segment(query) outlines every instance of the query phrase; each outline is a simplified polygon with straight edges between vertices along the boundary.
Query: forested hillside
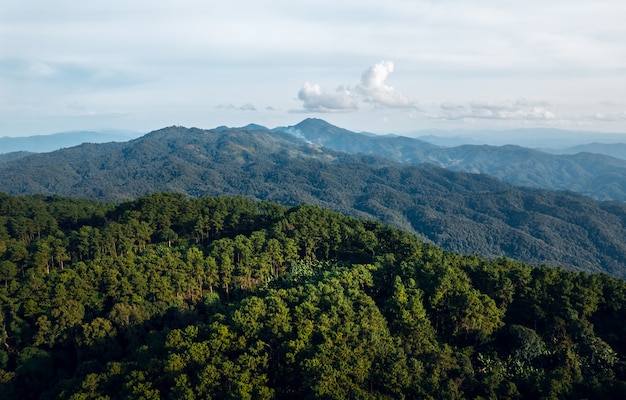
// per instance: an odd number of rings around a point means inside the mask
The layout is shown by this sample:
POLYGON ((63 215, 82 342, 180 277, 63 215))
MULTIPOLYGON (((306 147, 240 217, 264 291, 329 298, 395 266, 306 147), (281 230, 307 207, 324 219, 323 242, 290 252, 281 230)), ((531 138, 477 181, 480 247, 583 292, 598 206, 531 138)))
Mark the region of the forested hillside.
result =
POLYGON ((22 151, 18 151, 20 152, 13 152, 4 154, 0 154, 0 163, 13 161, 27 156, 33 154, 28 152, 22 151))
POLYGON ((172 127, 153 132, 129 143, 89 144, 45 154, 30 155, 11 162, 0 163, 0 190, 13 194, 45 194, 118 201, 130 200, 157 191, 172 191, 194 196, 243 195, 249 198, 272 201, 291 206, 303 203, 320 205, 350 215, 377 220, 419 235, 448 250, 491 258, 504 256, 535 265, 544 264, 594 272, 604 271, 618 277, 626 277, 626 205, 622 202, 599 202, 576 194, 515 187, 483 174, 458 173, 441 168, 409 166, 369 155, 350 155, 311 145, 293 135, 252 126, 240 129, 222 128, 207 130, 172 127))
POLYGON ((157 193, 119 204, 38 195, 21 197, 0 194, 0 398, 120 399, 265 398, 529 398, 621 398, 626 391, 626 282, 601 274, 592 275, 545 267, 535 268, 502 258, 491 260, 451 253, 420 241, 417 236, 371 221, 360 220, 310 205, 288 207, 236 197, 189 198, 181 194, 157 193))

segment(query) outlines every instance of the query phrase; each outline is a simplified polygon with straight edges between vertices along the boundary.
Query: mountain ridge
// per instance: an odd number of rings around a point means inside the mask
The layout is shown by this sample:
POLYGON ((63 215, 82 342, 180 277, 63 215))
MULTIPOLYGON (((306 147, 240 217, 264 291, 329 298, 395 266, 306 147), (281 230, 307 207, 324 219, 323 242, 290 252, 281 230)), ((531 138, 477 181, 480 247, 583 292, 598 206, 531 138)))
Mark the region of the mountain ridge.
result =
POLYGON ((485 173, 515 185, 554 190, 570 190, 602 200, 626 200, 626 160, 600 154, 585 153, 571 154, 554 154, 515 145, 494 146, 486 145, 464 145, 453 147, 442 147, 416 139, 399 136, 367 136, 336 127, 322 120, 307 119, 292 127, 288 127, 283 130, 292 134, 296 132, 307 141, 318 145, 353 154, 361 153, 372 154, 388 158, 401 163, 419 165, 427 163, 462 172, 485 173))
POLYGON ((524 147, 541 149, 546 148, 562 149, 584 145, 596 142, 607 144, 616 143, 626 143, 626 133, 614 132, 571 130, 552 128, 514 128, 516 129, 492 130, 422 130, 409 133, 405 136, 421 139, 435 144, 442 143, 450 143, 455 146, 466 144, 485 144, 497 146, 512 144, 524 147))

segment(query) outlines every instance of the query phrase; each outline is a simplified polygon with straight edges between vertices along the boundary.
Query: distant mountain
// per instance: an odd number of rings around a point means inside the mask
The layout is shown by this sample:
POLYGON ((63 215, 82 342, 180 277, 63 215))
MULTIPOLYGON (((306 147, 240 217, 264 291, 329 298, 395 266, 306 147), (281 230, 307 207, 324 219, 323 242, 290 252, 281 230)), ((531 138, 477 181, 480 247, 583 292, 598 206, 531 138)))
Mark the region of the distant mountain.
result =
POLYGON ((588 153, 603 154, 622 159, 626 159, 626 142, 624 143, 592 143, 561 149, 545 149, 546 152, 556 154, 576 154, 585 152, 588 153))
POLYGON ((598 154, 582 153, 570 155, 557 155, 522 147, 509 145, 505 146, 467 145, 452 147, 442 147, 416 139, 399 136, 370 136, 352 132, 332 125, 320 119, 307 119, 292 127, 281 129, 311 143, 352 154, 364 153, 385 157, 398 162, 417 165, 426 163, 458 171, 489 174, 515 185, 555 190, 570 190, 602 200, 626 200, 626 160, 598 154))
POLYGON ((423 130, 414 132, 408 135, 434 144, 446 146, 456 146, 466 144, 484 144, 493 146, 514 145, 524 147, 541 149, 546 148, 563 149, 591 143, 626 143, 626 133, 600 132, 568 130, 549 128, 526 128, 524 129, 492 130, 457 130, 453 131, 431 130, 423 130))
MULTIPOLYGON (((216 195, 239 195, 291 205, 311 203, 363 218, 378 219, 386 223, 420 235, 446 249, 466 254, 479 254, 488 258, 504 256, 533 264, 559 265, 569 268, 597 272, 603 271, 626 278, 626 204, 622 202, 600 202, 573 193, 521 189, 483 174, 467 174, 430 166, 424 167, 402 164, 372 155, 350 155, 314 145, 292 134, 260 128, 221 128, 208 130, 168 127, 125 143, 87 144, 43 154, 34 154, 0 164, 0 191, 16 194, 53 194, 121 201, 156 191, 169 191, 185 193, 191 196, 216 195)), ((415 143, 406 138, 396 138, 399 142, 415 143)), ((385 142, 390 151, 399 149, 385 142)), ((336 139, 330 135, 326 143, 336 139)))
POLYGON ((471 138, 458 135, 459 136, 439 136, 436 134, 428 134, 426 135, 417 136, 416 139, 439 146, 444 147, 452 147, 469 144, 485 144, 471 138))
POLYGON ((0 153, 7 153, 24 151, 37 153, 54 151, 63 148, 71 147, 86 143, 124 142, 138 137, 142 135, 136 132, 108 130, 109 131, 78 131, 64 132, 45 135, 39 135, 23 137, 0 137, 0 153))
POLYGON ((361 153, 378 155, 399 162, 420 163, 416 161, 425 158, 427 154, 440 148, 427 142, 403 136, 387 135, 369 135, 350 131, 333 125, 321 119, 308 118, 293 127, 277 128, 273 130, 289 133, 310 143, 323 147, 351 154, 361 153))

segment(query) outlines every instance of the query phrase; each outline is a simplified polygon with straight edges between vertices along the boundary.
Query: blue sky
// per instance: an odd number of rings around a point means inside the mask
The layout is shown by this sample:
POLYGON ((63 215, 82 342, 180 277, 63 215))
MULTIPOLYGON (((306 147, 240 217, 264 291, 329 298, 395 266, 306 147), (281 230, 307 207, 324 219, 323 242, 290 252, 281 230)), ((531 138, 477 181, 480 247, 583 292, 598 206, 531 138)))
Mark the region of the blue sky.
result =
POLYGON ((626 5, 623 0, 571 1, 560 0, 512 2, 477 0, 472 2, 440 0, 335 1, 231 0, 227 2, 140 0, 77 1, 5 0, 0 13, 0 136, 20 136, 69 130, 113 128, 145 132, 174 124, 207 128, 223 125, 240 126, 253 122, 271 127, 294 124, 307 117, 316 117, 355 131, 408 133, 425 129, 464 130, 540 127, 617 132, 626 132, 626 5))

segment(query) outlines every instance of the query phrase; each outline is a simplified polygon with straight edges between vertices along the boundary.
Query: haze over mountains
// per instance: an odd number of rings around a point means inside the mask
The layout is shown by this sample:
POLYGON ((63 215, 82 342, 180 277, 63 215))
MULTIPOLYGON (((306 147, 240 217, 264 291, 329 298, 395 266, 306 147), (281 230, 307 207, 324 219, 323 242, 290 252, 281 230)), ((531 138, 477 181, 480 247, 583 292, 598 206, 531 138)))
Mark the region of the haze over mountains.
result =
MULTIPOLYGON (((609 155, 618 158, 626 158, 626 134, 554 129, 529 128, 528 129, 492 130, 461 130, 453 131, 431 130, 422 130, 400 136, 409 137, 443 147, 454 147, 464 145, 485 145, 496 146, 513 145, 541 150, 553 154, 575 154, 581 152, 586 152, 609 155)), ((72 131, 21 137, 0 137, 0 154, 22 151, 29 152, 47 152, 84 143, 103 143, 112 141, 121 142, 126 141, 139 137, 142 133, 131 131, 109 129, 93 131, 72 131)), ((318 119, 308 119, 302 122, 326 122, 318 119)), ((267 128, 261 125, 251 124, 247 127, 267 128)), ((367 136, 382 136, 366 132, 359 132, 367 136)), ((399 136, 391 134, 386 136, 399 136)))
POLYGON ((439 132, 433 132, 426 135, 419 134, 414 138, 442 147, 453 147, 465 145, 485 145, 496 146, 513 145, 530 148, 553 154, 575 154, 584 152, 608 155, 617 158, 626 159, 626 135, 616 134, 599 135, 595 134, 580 136, 574 135, 574 139, 569 135, 569 131, 530 129, 527 130, 509 131, 506 132, 517 132, 519 135, 494 135, 482 137, 478 131, 475 135, 470 132, 460 132, 456 135, 448 133, 444 136, 438 136, 439 132), (544 135, 542 139, 539 135, 544 135))
MULTIPOLYGON (((414 132, 409 136, 441 146, 450 147, 468 144, 481 145, 485 144, 494 146, 513 145, 549 151, 560 152, 580 146, 581 148, 593 143, 606 144, 626 143, 626 134, 622 133, 566 130, 551 128, 528 128, 526 129, 494 130, 458 130, 454 131, 426 130, 414 132)), ((625 157, 626 155, 621 153, 621 157, 625 157)))
POLYGON ((557 154, 575 154, 585 152, 603 154, 622 159, 626 159, 626 143, 588 143, 590 144, 579 145, 563 149, 545 149, 546 152, 557 154))
POLYGON ((140 133, 130 131, 114 130, 102 130, 98 131, 76 131, 62 132, 44 135, 38 135, 22 137, 0 137, 0 154, 15 152, 33 152, 37 153, 54 151, 63 148, 71 147, 86 143, 124 142, 141 136, 140 133))
MULTIPOLYGON (((316 204, 359 217, 377 219, 421 236, 449 250, 488 257, 506 256, 536 265, 544 263, 589 271, 603 271, 626 278, 626 205, 622 202, 601 202, 573 193, 519 188, 484 174, 457 172, 442 168, 432 158, 481 161, 482 165, 493 168, 495 161, 528 168, 527 175, 543 176, 564 165, 578 165, 589 158, 567 156, 559 157, 516 147, 469 146, 458 149, 445 149, 409 138, 371 136, 345 131, 319 120, 306 120, 293 127, 270 129, 255 125, 240 128, 192 129, 173 127, 162 129, 125 143, 86 144, 49 153, 29 155, 0 164, 0 190, 13 194, 52 194, 122 201, 157 191, 175 191, 193 196, 216 195, 239 195, 293 205, 304 202, 316 204), (537 158, 530 165, 523 164, 524 155, 537 158), (351 146, 353 154, 332 149, 351 146), (542 164, 541 160, 557 160, 542 164)), ((623 160, 594 154, 595 173, 609 171, 603 177, 620 193, 624 192, 623 160)), ((589 167, 579 166, 563 176, 573 176, 589 167)))

